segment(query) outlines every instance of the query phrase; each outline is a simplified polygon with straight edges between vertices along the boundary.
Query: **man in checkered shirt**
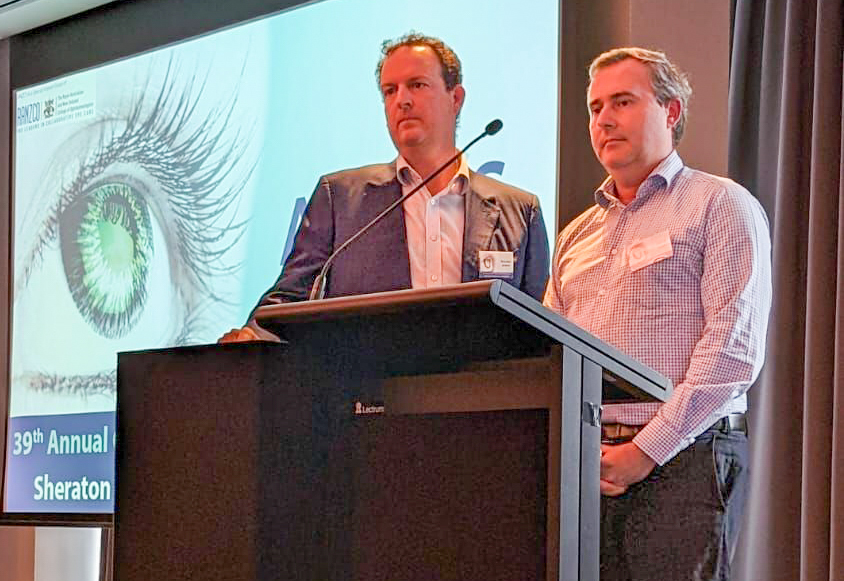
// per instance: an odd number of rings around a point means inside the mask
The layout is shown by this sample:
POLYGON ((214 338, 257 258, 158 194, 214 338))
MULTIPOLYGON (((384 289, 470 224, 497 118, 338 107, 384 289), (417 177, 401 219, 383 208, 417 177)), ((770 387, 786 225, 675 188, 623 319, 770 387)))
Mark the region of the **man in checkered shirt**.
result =
POLYGON ((559 236, 544 304, 592 333, 670 378, 676 387, 666 403, 605 405, 602 418, 601 502, 601 579, 652 580, 730 579, 730 565, 747 489, 746 391, 758 375, 764 359, 766 328, 771 299, 769 228, 763 209, 747 190, 732 181, 686 167, 675 149, 683 134, 691 89, 684 75, 660 52, 626 47, 602 54, 591 63, 588 97, 591 143, 608 176, 595 193, 597 203, 570 223, 559 236))

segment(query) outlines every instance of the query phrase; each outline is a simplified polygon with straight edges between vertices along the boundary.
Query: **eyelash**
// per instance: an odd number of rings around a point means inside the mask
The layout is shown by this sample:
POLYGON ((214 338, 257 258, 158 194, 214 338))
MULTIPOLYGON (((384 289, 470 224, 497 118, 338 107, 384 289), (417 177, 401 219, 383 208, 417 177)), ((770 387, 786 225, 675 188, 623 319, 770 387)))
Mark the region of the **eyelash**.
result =
POLYGON ((98 395, 106 395, 111 396, 115 393, 116 381, 116 371, 110 371, 85 376, 75 375, 61 375, 40 373, 29 381, 29 386, 34 391, 48 393, 61 393, 67 395, 79 395, 87 397, 98 395))
MULTIPOLYGON (((218 223, 232 208, 257 165, 257 159, 223 192, 217 193, 217 188, 235 170, 248 145, 240 130, 221 144, 220 140, 229 122, 237 101, 235 93, 226 102, 213 108, 195 129, 189 129, 188 125, 203 91, 203 81, 194 97, 194 82, 188 83, 177 96, 174 78, 178 75, 171 59, 153 108, 144 115, 144 100, 142 96, 135 101, 125 118, 104 118, 98 122, 121 121, 126 124, 122 131, 108 132, 101 126, 98 145, 81 165, 74 180, 64 188, 43 227, 23 275, 26 280, 42 258, 44 246, 58 239, 60 216, 74 201, 96 187, 96 180, 112 165, 118 163, 136 163, 158 183, 167 212, 173 217, 174 231, 164 235, 172 241, 171 252, 179 252, 189 275, 190 283, 199 288, 207 300, 232 304, 207 284, 207 278, 233 273, 240 268, 239 264, 227 266, 221 264, 219 259, 238 243, 246 228, 246 221, 236 222, 232 212, 222 225, 218 223), (223 236, 229 239, 220 246, 223 236)), ((199 322, 196 315, 188 312, 175 344, 189 343, 199 322)), ((163 200, 147 200, 152 207, 163 200)))

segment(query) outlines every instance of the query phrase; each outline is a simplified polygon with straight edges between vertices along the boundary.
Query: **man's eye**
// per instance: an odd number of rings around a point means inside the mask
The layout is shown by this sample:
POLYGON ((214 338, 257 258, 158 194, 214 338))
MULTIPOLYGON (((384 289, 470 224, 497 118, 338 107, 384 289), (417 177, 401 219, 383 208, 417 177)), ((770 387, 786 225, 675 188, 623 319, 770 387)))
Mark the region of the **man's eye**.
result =
POLYGON ((108 338, 124 337, 137 322, 146 302, 148 277, 155 252, 152 221, 148 205, 141 194, 125 183, 116 182, 99 185, 86 195, 81 196, 65 209, 59 220, 61 253, 65 274, 74 302, 85 320, 101 335, 108 338))

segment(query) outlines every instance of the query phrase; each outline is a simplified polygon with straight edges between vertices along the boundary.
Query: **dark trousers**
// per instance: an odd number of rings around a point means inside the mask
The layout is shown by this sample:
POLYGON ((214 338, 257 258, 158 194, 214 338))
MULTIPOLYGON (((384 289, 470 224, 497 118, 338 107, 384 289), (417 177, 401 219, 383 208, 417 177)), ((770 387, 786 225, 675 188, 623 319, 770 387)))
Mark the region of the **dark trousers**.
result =
POLYGON ((746 436, 739 432, 726 433, 712 429, 699 436, 696 442, 663 466, 657 466, 646 479, 632 486, 620 497, 601 497, 601 580, 626 581, 693 581, 711 580, 726 581, 730 579, 730 563, 737 539, 747 492, 748 479, 747 444, 746 436))

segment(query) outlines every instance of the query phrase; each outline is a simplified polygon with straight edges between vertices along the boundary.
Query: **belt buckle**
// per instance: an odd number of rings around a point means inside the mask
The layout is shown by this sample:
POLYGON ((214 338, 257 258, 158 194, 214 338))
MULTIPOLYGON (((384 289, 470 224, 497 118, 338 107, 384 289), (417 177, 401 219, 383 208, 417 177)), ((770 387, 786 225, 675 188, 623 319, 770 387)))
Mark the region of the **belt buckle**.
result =
POLYGON ((616 436, 614 437, 602 437, 601 442, 603 444, 614 445, 631 442, 634 436, 616 436))
POLYGON ((618 423, 614 423, 610 424, 601 425, 601 444, 618 444, 630 442, 638 431, 635 426, 628 426, 618 423))

